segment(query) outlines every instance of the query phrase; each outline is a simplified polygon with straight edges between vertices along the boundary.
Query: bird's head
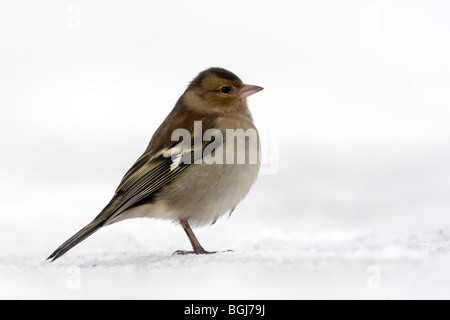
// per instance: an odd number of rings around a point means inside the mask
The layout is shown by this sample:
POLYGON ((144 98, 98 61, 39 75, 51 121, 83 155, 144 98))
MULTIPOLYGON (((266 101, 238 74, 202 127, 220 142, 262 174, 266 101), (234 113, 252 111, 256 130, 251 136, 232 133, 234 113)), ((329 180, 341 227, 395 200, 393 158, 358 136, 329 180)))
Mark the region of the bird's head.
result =
POLYGON ((213 67, 203 71, 194 78, 189 85, 185 93, 185 102, 190 106, 200 111, 208 113, 212 112, 223 113, 231 112, 246 104, 246 98, 251 95, 263 89, 262 87, 244 84, 240 78, 233 73, 222 68, 213 67))

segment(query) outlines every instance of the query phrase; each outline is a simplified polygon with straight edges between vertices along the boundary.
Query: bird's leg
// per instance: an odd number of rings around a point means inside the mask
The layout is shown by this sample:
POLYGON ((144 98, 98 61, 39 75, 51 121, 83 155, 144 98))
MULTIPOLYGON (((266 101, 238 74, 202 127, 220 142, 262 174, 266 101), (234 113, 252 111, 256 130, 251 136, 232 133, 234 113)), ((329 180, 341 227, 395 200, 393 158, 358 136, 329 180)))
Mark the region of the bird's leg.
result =
POLYGON ((188 251, 178 250, 173 253, 173 255, 178 254, 184 255, 189 254, 212 254, 217 252, 213 251, 215 252, 209 252, 203 249, 188 223, 187 219, 180 219, 180 222, 190 241, 193 248, 193 251, 188 251))

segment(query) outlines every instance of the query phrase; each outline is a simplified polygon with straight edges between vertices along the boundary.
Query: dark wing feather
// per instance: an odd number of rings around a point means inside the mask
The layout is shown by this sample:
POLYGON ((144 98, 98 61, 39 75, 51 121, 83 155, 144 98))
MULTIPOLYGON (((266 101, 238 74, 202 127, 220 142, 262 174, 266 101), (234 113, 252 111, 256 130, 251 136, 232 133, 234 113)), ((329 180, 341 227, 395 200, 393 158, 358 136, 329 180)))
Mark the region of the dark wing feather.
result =
POLYGON ((120 187, 116 193, 122 195, 121 201, 117 204, 112 212, 110 212, 108 219, 112 219, 127 209, 136 204, 156 191, 166 184, 173 180, 177 176, 189 168, 190 164, 181 163, 177 166, 173 168, 171 167, 173 163, 171 157, 164 157, 164 154, 157 157, 146 162, 142 162, 131 175, 124 177, 120 187))

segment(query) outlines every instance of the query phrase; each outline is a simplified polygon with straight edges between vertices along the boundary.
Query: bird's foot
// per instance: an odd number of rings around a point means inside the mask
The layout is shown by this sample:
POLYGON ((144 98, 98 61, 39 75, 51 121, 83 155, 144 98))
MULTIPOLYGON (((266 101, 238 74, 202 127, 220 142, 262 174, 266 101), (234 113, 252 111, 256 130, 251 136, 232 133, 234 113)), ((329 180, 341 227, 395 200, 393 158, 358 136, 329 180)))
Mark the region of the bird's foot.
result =
POLYGON ((204 254, 213 254, 223 252, 234 252, 233 250, 217 251, 207 251, 203 249, 199 250, 192 251, 184 250, 178 250, 173 253, 172 256, 177 255, 184 255, 197 254, 195 255, 204 254))

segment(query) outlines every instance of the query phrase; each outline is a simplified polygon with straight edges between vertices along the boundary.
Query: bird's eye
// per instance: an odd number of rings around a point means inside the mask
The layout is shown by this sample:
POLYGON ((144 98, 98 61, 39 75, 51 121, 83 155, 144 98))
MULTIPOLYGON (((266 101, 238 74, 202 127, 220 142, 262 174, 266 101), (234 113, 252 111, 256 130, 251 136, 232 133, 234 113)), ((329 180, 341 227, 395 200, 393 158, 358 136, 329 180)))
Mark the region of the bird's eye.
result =
POLYGON ((231 91, 230 87, 226 86, 222 86, 224 87, 221 87, 221 90, 222 92, 227 94, 228 93, 231 91))

